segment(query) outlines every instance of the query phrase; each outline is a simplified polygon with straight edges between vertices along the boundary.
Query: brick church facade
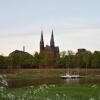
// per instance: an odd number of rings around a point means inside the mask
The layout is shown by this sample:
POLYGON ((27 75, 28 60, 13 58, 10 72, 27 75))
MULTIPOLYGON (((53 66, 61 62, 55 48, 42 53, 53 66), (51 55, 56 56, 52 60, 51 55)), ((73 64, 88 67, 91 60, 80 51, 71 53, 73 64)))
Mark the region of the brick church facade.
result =
POLYGON ((44 46, 44 43, 43 32, 41 32, 40 47, 40 54, 43 54, 48 56, 49 58, 54 59, 55 58, 58 53, 59 55, 59 47, 57 46, 55 46, 54 35, 53 34, 53 30, 52 30, 50 42, 50 46, 48 45, 44 46))

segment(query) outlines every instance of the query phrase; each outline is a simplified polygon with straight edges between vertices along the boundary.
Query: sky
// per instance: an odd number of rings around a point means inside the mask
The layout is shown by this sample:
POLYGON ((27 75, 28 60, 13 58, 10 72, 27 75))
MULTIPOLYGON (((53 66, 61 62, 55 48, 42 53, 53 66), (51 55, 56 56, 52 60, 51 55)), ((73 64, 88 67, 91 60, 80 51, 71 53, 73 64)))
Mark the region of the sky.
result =
POLYGON ((54 33, 55 45, 59 46, 60 50, 60 51, 64 51, 71 50, 75 52, 76 52, 78 48, 86 48, 86 49, 91 51, 100 50, 100 41, 99 43, 100 37, 100 0, 0 0, 0 54, 5 56, 17 49, 18 50, 23 50, 23 46, 25 46, 25 50, 31 54, 34 54, 35 50, 39 52, 39 44, 40 40, 41 30, 43 30, 44 40, 45 45, 50 44, 50 39, 52 30, 53 28, 54 33))

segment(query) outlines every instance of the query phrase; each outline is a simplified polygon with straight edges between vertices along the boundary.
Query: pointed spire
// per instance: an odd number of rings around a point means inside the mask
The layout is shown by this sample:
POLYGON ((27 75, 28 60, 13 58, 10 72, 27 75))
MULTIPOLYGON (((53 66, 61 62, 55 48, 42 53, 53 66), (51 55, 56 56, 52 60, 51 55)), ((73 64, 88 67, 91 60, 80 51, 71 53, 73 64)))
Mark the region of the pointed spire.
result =
POLYGON ((43 31, 41 31, 41 35, 40 44, 40 54, 44 49, 44 44, 43 35, 43 31))
POLYGON ((41 32, 41 38, 40 43, 43 44, 44 44, 43 35, 43 29, 41 32))
POLYGON ((50 46, 53 47, 54 47, 54 40, 53 29, 52 30, 51 38, 50 42, 50 46))
POLYGON ((52 41, 54 41, 53 30, 52 28, 52 36, 51 37, 52 41))

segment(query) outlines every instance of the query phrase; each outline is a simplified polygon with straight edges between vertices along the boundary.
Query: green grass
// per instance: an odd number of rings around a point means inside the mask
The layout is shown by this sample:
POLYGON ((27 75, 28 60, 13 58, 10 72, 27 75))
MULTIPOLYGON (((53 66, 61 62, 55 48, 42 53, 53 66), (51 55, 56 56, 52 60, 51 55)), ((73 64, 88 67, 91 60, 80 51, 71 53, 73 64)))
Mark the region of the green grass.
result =
POLYGON ((67 85, 63 84, 65 85, 47 85, 35 86, 20 88, 14 89, 16 88, 11 89, 13 88, 8 88, 6 91, 8 94, 9 92, 15 95, 16 100, 17 100, 18 97, 23 98, 26 94, 26 99, 24 100, 28 99, 26 100, 100 100, 100 85, 94 85, 96 86, 92 85, 67 85))
POLYGON ((8 76, 6 77, 14 78, 18 78, 29 77, 33 77, 38 78, 36 77, 42 78, 40 77, 44 78, 48 78, 57 77, 65 73, 59 72, 33 72, 29 71, 31 72, 23 72, 11 73, 13 74, 9 73, 5 74, 8 76))

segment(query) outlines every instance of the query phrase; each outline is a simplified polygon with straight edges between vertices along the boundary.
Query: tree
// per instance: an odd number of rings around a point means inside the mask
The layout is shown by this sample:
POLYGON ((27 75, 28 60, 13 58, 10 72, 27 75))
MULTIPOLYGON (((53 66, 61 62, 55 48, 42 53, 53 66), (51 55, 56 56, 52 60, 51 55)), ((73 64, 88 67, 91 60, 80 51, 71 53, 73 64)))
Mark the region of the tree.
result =
POLYGON ((38 68, 39 66, 39 56, 38 52, 35 52, 34 57, 34 67, 38 68))
POLYGON ((92 53, 89 51, 85 51, 83 54, 83 58, 82 58, 85 64, 86 69, 87 67, 91 67, 91 65, 92 53))
POLYGON ((55 66, 61 68, 65 68, 66 66, 66 58, 65 53, 61 53, 64 55, 60 57, 59 53, 56 57, 55 64, 55 66))
POLYGON ((83 52, 82 52, 80 53, 79 53, 75 55, 76 63, 76 67, 78 67, 82 68, 86 65, 85 64, 83 60, 83 52))
POLYGON ((63 57, 63 59, 66 55, 66 51, 62 51, 61 53, 60 51, 60 57, 63 57))
POLYGON ((0 56, 0 68, 4 68, 5 66, 5 57, 1 55, 0 56))
POLYGON ((67 58, 66 56, 67 60, 67 67, 73 67, 74 56, 74 52, 70 50, 68 50, 67 53, 67 58))
POLYGON ((15 51, 9 54, 9 58, 11 61, 11 66, 13 66, 13 68, 18 68, 22 67, 27 68, 33 67, 34 63, 33 65, 34 61, 34 60, 33 56, 26 52, 15 50, 15 51))
POLYGON ((44 67, 44 68, 51 65, 50 63, 51 59, 46 53, 42 53, 41 55, 40 53, 39 60, 39 65, 40 67, 44 67))
POLYGON ((95 51, 93 54, 92 63, 92 67, 100 68, 100 51, 95 51))

